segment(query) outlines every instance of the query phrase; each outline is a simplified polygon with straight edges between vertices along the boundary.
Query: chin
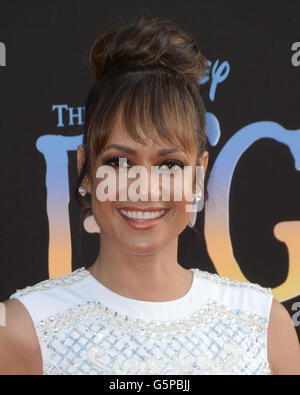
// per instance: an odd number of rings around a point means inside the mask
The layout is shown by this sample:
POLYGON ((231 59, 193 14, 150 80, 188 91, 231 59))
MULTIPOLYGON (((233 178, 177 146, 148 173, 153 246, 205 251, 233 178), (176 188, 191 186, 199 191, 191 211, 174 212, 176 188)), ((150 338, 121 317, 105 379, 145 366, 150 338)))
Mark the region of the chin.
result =
POLYGON ((161 250, 166 246, 164 245, 152 245, 154 244, 148 245, 150 244, 145 245, 144 243, 137 243, 133 245, 126 245, 122 244, 121 246, 119 243, 119 247, 125 252, 132 255, 142 256, 145 255, 152 255, 159 252, 161 250))

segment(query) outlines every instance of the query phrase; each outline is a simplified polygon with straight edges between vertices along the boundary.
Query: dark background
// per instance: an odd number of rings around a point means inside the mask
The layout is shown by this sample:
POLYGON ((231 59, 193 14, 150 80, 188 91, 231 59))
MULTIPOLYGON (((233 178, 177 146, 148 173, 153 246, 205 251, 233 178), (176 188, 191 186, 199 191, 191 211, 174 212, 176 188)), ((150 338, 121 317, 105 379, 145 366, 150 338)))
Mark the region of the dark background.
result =
MULTIPOLYGON (((38 137, 47 134, 77 135, 82 133, 81 125, 57 127, 57 113, 52 111, 52 104, 66 104, 70 107, 82 106, 93 78, 86 64, 86 56, 94 40, 104 31, 120 21, 135 16, 144 9, 154 16, 174 18, 178 25, 194 34, 205 56, 211 60, 229 61, 231 74, 218 86, 213 103, 208 96, 208 86, 203 85, 203 94, 208 111, 216 115, 219 121, 222 135, 217 146, 211 147, 209 169, 227 140, 244 126, 257 121, 274 121, 289 129, 300 129, 299 105, 300 101, 300 67, 294 67, 291 62, 291 44, 300 40, 300 1, 276 2, 264 1, 239 2, 203 0, 173 1, 158 0, 120 1, 18 1, 0 2, 0 41, 6 44, 6 67, 0 67, 0 155, 2 190, 1 197, 0 300, 5 300, 16 290, 48 278, 48 221, 46 208, 45 161, 34 145, 38 137)), ((300 199, 299 176, 287 147, 268 138, 254 144, 242 157, 233 179, 230 200, 230 225, 234 254, 248 280, 270 287, 280 285, 286 278, 288 267, 288 256, 286 246, 269 243, 264 229, 282 220, 300 220, 300 199)), ((203 213, 198 216, 197 225, 200 236, 188 228, 180 235, 179 260, 185 268, 196 267, 213 272, 217 272, 207 252, 203 232, 203 213)), ((79 208, 72 196, 70 203, 70 213, 72 244, 72 267, 90 266, 98 253, 98 235, 86 233, 80 225, 79 208)), ((76 151, 69 153, 69 175, 71 186, 76 180, 76 151)), ((300 299, 300 295, 284 303, 292 317, 292 304, 300 299)), ((296 330, 300 337, 300 318, 296 330)))

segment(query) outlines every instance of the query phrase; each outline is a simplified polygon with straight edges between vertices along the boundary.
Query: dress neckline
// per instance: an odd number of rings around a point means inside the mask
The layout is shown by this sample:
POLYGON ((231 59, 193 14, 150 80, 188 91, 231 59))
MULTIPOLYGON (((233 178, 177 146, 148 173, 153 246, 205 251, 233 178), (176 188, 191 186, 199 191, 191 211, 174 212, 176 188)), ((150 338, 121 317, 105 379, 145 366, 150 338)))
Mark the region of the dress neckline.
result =
POLYGON ((155 308, 160 306, 168 308, 172 308, 178 305, 181 305, 190 300, 196 289, 196 274, 197 268, 191 268, 186 270, 193 272, 192 283, 189 289, 182 297, 166 301, 146 301, 132 298, 124 296, 110 289, 105 286, 92 275, 88 270, 84 268, 84 270, 93 285, 97 288, 97 292, 99 292, 99 296, 103 300, 114 302, 123 303, 129 306, 151 307, 155 308))

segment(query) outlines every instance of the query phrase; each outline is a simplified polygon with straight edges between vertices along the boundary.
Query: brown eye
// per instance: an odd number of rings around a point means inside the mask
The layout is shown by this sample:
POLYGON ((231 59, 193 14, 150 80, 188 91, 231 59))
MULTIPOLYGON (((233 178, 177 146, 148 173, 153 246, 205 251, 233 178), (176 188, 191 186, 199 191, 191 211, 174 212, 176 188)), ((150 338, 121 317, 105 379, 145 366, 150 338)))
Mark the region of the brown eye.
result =
POLYGON ((173 169, 173 171, 176 171, 180 169, 183 169, 185 165, 182 161, 178 160, 167 160, 163 162, 163 163, 160 167, 160 169, 164 170, 165 169, 173 169))
POLYGON ((109 165, 115 168, 126 168, 130 167, 130 163, 126 157, 125 158, 123 157, 113 156, 115 157, 111 157, 104 160, 103 163, 105 165, 109 165))

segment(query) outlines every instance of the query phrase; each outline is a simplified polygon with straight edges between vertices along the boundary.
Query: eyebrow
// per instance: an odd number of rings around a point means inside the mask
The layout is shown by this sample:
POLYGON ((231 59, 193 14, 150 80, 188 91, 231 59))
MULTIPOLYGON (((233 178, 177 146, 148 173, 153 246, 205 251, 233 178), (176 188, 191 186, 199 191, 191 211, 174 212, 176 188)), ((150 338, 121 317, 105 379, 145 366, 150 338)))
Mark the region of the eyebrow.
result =
MULTIPOLYGON (((116 149, 127 153, 136 154, 137 152, 137 151, 131 148, 118 144, 111 144, 109 145, 103 149, 103 153, 108 150, 111 149, 116 149)), ((158 155, 164 155, 175 152, 183 152, 183 149, 180 147, 175 147, 167 149, 162 149, 158 151, 158 155)))

